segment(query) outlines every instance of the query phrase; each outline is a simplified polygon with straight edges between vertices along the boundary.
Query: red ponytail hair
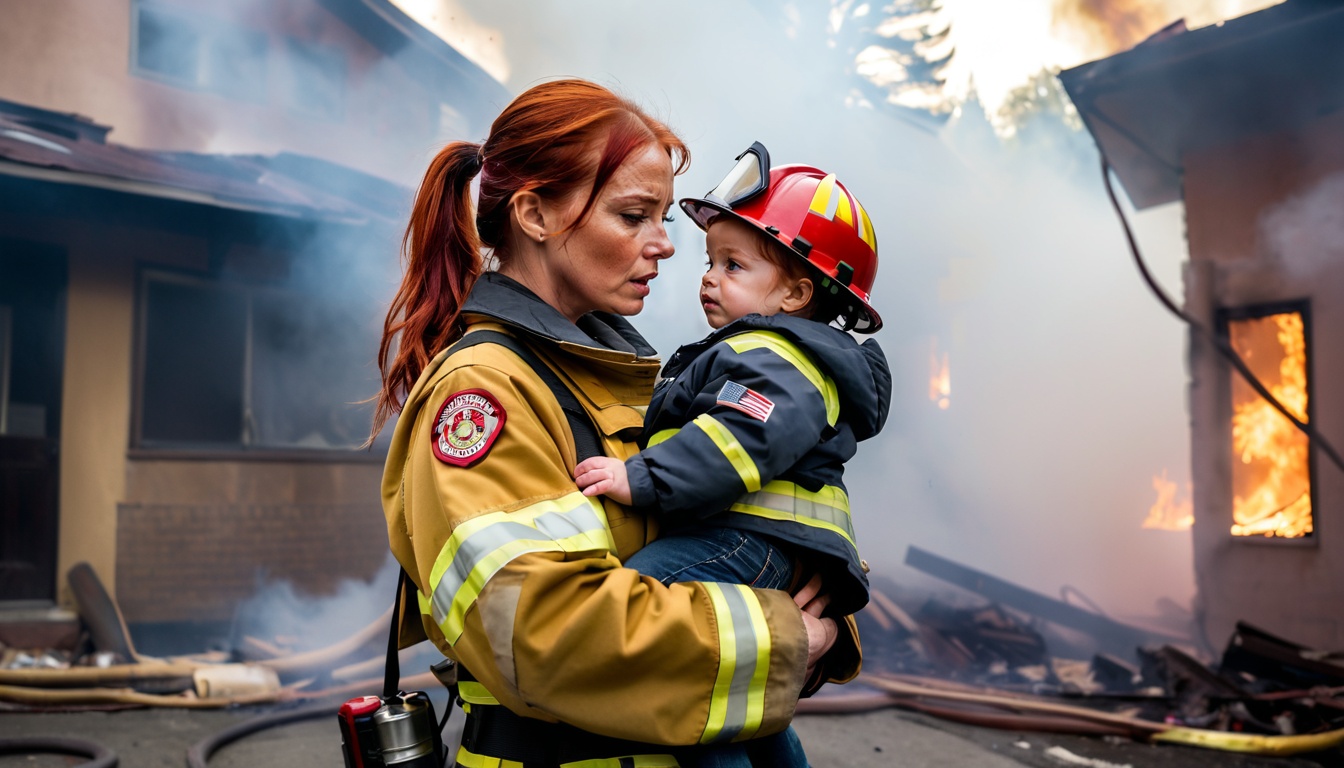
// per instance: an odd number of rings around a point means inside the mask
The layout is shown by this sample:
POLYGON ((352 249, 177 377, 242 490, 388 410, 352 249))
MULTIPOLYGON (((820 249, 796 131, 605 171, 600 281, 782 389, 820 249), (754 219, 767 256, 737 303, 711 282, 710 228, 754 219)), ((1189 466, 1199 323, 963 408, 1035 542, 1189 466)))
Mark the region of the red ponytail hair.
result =
POLYGON ((566 229, 582 226, 607 181, 633 152, 655 142, 674 160, 674 173, 681 174, 690 163, 688 148, 667 126, 648 115, 636 104, 599 85, 576 79, 548 82, 533 87, 512 101, 495 121, 484 145, 456 141, 445 146, 431 162, 417 193, 403 243, 407 271, 387 314, 378 355, 383 387, 377 395, 371 440, 401 407, 405 397, 433 356, 461 336, 460 309, 483 266, 482 248, 488 248, 499 263, 507 262, 510 228, 508 201, 521 190, 559 201, 591 184, 589 195, 577 218, 566 229), (468 185, 480 172, 479 209, 474 216, 468 185))

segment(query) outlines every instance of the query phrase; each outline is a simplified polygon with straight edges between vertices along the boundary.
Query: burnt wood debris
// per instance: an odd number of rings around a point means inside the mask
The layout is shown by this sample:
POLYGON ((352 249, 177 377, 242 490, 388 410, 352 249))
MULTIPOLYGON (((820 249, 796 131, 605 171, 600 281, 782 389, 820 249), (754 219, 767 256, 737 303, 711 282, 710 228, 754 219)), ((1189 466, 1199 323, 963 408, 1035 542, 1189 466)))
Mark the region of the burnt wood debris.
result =
MULTIPOLYGON (((894 706, 982 727, 1114 737, 1262 754, 1344 755, 1344 654, 1308 648, 1241 622, 1220 654, 1210 649, 1206 641, 1173 625, 1153 628, 1129 624, 1022 587, 912 546, 907 553, 907 565, 959 587, 959 591, 918 590, 878 578, 871 602, 857 615, 865 650, 864 674, 855 683, 800 702, 799 713, 844 713, 894 706)), ((324 649, 300 653, 286 650, 284 638, 240 637, 228 648, 167 659, 139 654, 118 607, 89 566, 80 563, 69 573, 82 625, 76 641, 59 648, 0 647, 0 711, 45 711, 115 706, 215 708, 244 704, 338 701, 380 688, 386 614, 359 632, 324 649)), ((427 669, 430 661, 410 649, 403 651, 403 668, 427 669)), ((424 687, 434 685, 429 673, 404 678, 403 684, 424 687)))

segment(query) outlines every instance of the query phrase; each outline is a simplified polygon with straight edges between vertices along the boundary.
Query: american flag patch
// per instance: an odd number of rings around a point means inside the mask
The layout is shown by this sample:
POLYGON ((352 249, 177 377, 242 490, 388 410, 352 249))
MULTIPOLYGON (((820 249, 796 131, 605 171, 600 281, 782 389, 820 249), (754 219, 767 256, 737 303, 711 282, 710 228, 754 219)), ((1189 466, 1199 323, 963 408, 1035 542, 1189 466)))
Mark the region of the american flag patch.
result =
POLYGON ((764 422, 768 420, 774 408, 774 403, 759 393, 733 381, 728 381, 723 386, 717 396, 717 404, 733 408, 764 422))

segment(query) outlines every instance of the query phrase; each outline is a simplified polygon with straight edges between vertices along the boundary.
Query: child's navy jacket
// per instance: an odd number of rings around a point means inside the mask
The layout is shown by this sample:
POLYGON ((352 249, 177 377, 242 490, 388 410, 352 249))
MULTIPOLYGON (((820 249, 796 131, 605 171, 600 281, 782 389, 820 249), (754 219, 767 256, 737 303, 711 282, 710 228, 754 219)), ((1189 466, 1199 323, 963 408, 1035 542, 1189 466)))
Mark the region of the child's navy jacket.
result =
POLYGON ((848 334, 825 324, 780 314, 772 316, 750 315, 721 328, 700 341, 680 348, 666 365, 645 419, 644 450, 626 462, 634 506, 658 513, 667 529, 704 522, 753 531, 797 545, 805 565, 819 570, 832 599, 830 612, 841 615, 855 612, 868 602, 866 566, 858 555, 842 467, 856 452, 857 443, 878 434, 886 419, 892 383, 885 356, 874 339, 860 344, 848 334))

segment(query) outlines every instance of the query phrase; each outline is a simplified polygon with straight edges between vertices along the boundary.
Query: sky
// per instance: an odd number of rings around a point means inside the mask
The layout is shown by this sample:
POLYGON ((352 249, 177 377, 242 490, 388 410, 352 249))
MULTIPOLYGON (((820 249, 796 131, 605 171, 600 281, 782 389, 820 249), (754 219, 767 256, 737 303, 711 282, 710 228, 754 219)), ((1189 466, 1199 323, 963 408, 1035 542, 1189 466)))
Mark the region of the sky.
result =
MULTIPOLYGON (((1176 484, 1176 499, 1188 498, 1189 450, 1184 331, 1142 286, 1104 193, 1092 139, 1064 112, 1044 106, 1025 121, 1006 123, 998 108, 1043 69, 1055 71, 1123 50, 1179 17, 1195 28, 1272 4, 1234 1, 944 0, 927 29, 950 27, 956 50, 937 95, 946 116, 935 120, 880 104, 884 90, 855 72, 857 54, 876 42, 884 8, 850 0, 810 3, 575 0, 550 4, 513 0, 398 0, 399 4, 472 57, 513 92, 563 75, 590 78, 634 98, 680 133, 692 149, 692 168, 676 181, 678 195, 698 195, 711 188, 751 141, 764 142, 776 163, 806 162, 836 173, 871 213, 878 234, 880 270, 872 296, 887 325, 878 336, 895 374, 891 416, 882 435, 864 444, 846 472, 862 554, 879 574, 912 585, 922 578, 902 565, 907 546, 917 546, 1052 596, 1072 586, 1113 616, 1151 616, 1161 601, 1188 608, 1194 593, 1190 532, 1143 529, 1160 474, 1176 484), (946 358, 951 386, 946 409, 930 393, 931 364, 946 358)), ((636 324, 663 355, 707 332, 695 295, 703 260, 703 235, 682 216, 670 228, 679 253, 665 265, 636 324)), ((1181 264, 1186 258, 1181 205, 1129 213, 1149 264, 1170 293, 1181 293, 1181 264)))

